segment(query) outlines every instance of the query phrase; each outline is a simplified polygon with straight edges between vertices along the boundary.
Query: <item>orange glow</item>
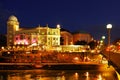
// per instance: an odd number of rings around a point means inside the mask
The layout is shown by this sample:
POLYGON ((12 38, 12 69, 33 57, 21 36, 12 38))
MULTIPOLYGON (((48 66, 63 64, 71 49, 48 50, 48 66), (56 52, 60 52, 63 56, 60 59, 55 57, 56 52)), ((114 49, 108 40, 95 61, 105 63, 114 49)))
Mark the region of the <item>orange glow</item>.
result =
POLYGON ((89 76, 89 72, 86 72, 85 75, 87 78, 89 76))
POLYGON ((79 60, 79 58, 77 57, 75 57, 74 60, 79 60))
POLYGON ((75 80, 78 80, 79 76, 80 75, 76 72, 74 76, 75 76, 75 80))
POLYGON ((106 51, 109 51, 111 49, 108 47, 107 46, 106 51))

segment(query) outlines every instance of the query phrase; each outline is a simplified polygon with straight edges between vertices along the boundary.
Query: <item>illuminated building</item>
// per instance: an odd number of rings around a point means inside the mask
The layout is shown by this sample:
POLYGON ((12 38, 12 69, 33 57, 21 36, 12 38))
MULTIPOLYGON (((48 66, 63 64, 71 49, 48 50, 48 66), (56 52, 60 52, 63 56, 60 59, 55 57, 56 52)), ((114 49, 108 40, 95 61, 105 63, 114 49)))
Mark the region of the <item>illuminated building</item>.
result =
POLYGON ((20 28, 18 20, 15 16, 10 16, 7 22, 7 46, 19 46, 17 45, 31 46, 35 45, 39 46, 43 45, 41 46, 55 46, 60 45, 60 27, 58 24, 56 28, 52 28, 48 27, 48 24, 46 27, 38 26, 35 28, 25 28, 27 29, 23 28, 20 28))
POLYGON ((63 29, 61 29, 61 34, 60 32, 61 36, 62 40, 63 39, 62 45, 72 45, 73 43, 73 36, 70 32, 63 29))
POLYGON ((89 33, 85 33, 81 32, 73 33, 73 34, 68 31, 64 29, 62 30, 61 31, 61 36, 63 39, 63 45, 72 45, 76 43, 78 41, 86 41, 88 43, 93 40, 93 38, 89 33))
POLYGON ((69 51, 76 51, 80 50, 78 46, 75 48, 75 45, 71 47, 71 45, 75 44, 76 41, 83 41, 90 42, 92 39, 91 35, 87 33, 75 33, 73 34, 66 30, 62 30, 60 27, 60 25, 57 25, 56 28, 50 28, 47 24, 45 27, 41 26, 40 25, 34 28, 20 28, 18 18, 14 16, 10 16, 8 19, 7 24, 7 46, 10 47, 23 47, 23 49, 29 48, 43 50, 61 50, 65 51, 63 50, 69 50, 66 48, 72 49, 69 51), (60 44, 61 42, 61 37, 63 40, 62 44, 60 44), (73 49, 74 47, 75 49, 73 49))
POLYGON ((73 34, 66 30, 61 28, 62 29, 61 32, 61 36, 63 40, 62 39, 61 51, 66 52, 82 52, 87 49, 89 49, 89 46, 85 45, 75 45, 74 46, 75 42, 80 41, 86 41, 88 44, 91 40, 92 41, 93 38, 92 37, 89 33, 75 33, 73 34))
POLYGON ((76 32, 78 33, 74 33, 73 36, 73 43, 77 42, 78 41, 86 41, 88 43, 93 40, 93 37, 88 33, 80 32, 76 32))

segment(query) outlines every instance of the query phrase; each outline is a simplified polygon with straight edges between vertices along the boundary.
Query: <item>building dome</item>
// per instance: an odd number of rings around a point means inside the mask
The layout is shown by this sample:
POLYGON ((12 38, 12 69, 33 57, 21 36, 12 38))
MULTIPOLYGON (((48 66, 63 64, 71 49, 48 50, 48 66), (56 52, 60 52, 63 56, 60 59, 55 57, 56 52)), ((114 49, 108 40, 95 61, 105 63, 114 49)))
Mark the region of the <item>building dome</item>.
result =
POLYGON ((13 15, 9 17, 8 21, 18 21, 17 17, 16 17, 13 15))

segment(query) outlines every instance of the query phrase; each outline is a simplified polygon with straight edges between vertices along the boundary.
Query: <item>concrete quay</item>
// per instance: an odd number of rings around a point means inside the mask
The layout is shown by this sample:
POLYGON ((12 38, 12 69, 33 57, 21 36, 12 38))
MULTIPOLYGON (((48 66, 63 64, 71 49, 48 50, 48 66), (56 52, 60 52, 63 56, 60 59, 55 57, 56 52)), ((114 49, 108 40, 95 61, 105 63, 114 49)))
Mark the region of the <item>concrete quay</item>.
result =
POLYGON ((120 75, 120 54, 119 53, 115 53, 107 51, 103 51, 102 54, 104 56, 109 60, 109 64, 113 66, 118 72, 120 75))
MULTIPOLYGON (((24 69, 43 69, 58 70, 107 70, 108 68, 107 69, 108 65, 106 64, 102 64, 90 62, 81 62, 79 63, 0 63, 0 69, 10 69, 17 70, 21 69, 19 70, 24 69)), ((113 70, 112 68, 111 70, 113 70)))

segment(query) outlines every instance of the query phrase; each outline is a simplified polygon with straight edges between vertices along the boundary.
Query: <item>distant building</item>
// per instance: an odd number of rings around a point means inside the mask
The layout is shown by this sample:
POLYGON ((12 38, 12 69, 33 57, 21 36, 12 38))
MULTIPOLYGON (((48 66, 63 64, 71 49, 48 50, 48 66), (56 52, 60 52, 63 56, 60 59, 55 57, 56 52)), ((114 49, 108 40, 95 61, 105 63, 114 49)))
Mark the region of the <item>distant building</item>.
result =
POLYGON ((61 33, 61 38, 63 39, 63 43, 62 41, 63 45, 72 45, 76 43, 78 41, 86 41, 88 43, 93 40, 93 37, 88 33, 82 32, 78 32, 72 33, 67 30, 63 29, 62 29, 60 33, 61 33))
POLYGON ((93 38, 89 33, 81 32, 77 32, 73 34, 73 42, 75 45, 75 42, 80 41, 86 41, 88 43, 93 40, 93 38))
POLYGON ((48 25, 45 27, 39 26, 35 28, 25 28, 27 29, 23 28, 20 28, 19 23, 17 17, 14 16, 10 16, 7 22, 7 46, 13 46, 24 45, 28 46, 37 45, 54 46, 60 45, 60 26, 55 27, 57 28, 52 28, 48 27, 48 25))
POLYGON ((73 35, 68 31, 63 29, 62 28, 60 33, 61 35, 62 40, 63 38, 63 43, 61 40, 62 44, 60 45, 72 45, 73 43, 73 35))

